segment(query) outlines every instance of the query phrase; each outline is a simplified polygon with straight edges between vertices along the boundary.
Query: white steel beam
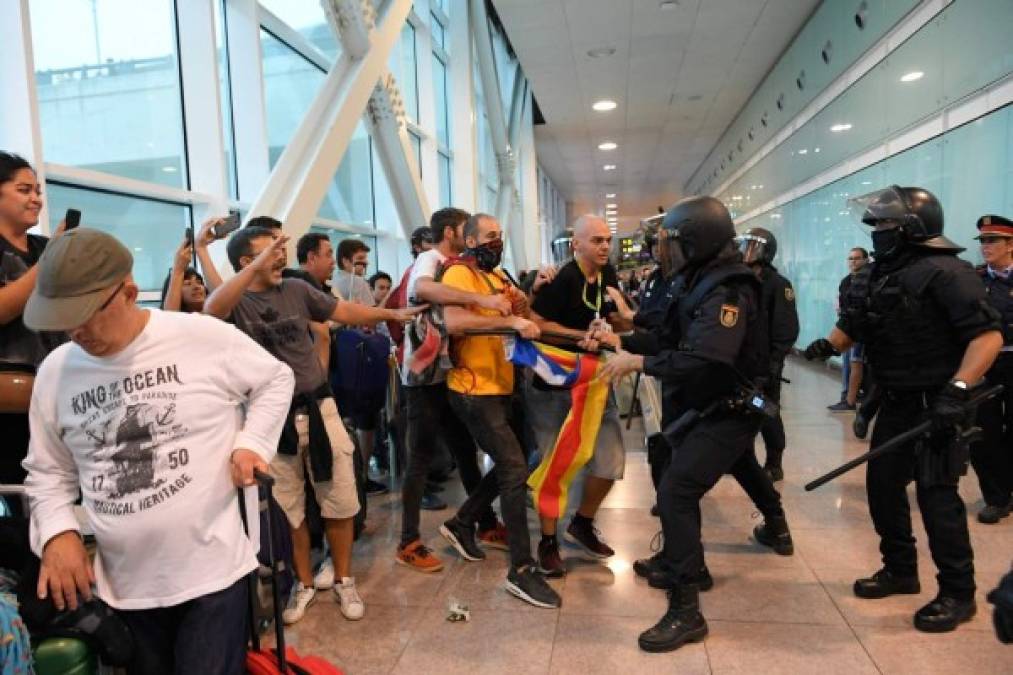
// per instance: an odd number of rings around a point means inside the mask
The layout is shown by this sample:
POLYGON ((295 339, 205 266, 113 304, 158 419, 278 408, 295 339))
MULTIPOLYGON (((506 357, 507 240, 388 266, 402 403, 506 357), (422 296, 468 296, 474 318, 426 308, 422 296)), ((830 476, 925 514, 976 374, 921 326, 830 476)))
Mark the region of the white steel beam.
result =
MULTIPOLYGON (((385 71, 387 61, 411 8, 411 0, 391 0, 385 15, 375 29, 369 31, 370 45, 362 58, 356 58, 346 49, 329 72, 314 101, 286 147, 253 205, 251 215, 272 215, 285 223, 285 231, 294 239, 290 244, 294 251, 294 241, 308 230, 317 213, 379 78, 385 71)), ((332 0, 336 5, 359 5, 359 11, 369 1, 332 0)))
POLYGON ((510 216, 517 193, 515 179, 517 160, 509 139, 507 124, 504 114, 491 39, 489 21, 484 0, 471 0, 469 18, 483 91, 484 103, 489 122, 490 133, 497 162, 498 186, 495 215, 507 232, 514 264, 517 269, 525 269, 527 264, 522 226, 508 227, 510 216))
MULTIPOLYGON (((5 99, 0 109, 0 149, 22 155, 35 167, 40 183, 45 182, 45 172, 37 93, 34 71, 34 61, 29 6, 29 0, 10 0, 0 3, 0 44, 4 45, 3 57, 0 61, 0 91, 5 99)), ((44 204, 40 217, 40 229, 43 234, 49 234, 48 210, 44 204)))
POLYGON ((388 71, 377 83, 369 100, 367 111, 371 136, 384 173, 387 178, 405 237, 409 240, 412 229, 428 223, 430 214, 428 201, 419 174, 414 148, 406 129, 403 103, 396 85, 395 78, 388 71))

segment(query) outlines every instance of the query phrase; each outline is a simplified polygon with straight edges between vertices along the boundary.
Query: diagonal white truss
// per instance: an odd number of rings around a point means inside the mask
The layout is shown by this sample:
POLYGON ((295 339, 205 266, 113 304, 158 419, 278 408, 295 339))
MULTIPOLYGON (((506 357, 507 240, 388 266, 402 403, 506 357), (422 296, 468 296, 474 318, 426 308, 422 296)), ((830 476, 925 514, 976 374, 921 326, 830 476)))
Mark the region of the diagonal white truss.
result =
POLYGON ((384 14, 377 23, 370 0, 324 0, 323 5, 329 22, 342 43, 343 51, 328 73, 320 90, 263 186, 250 211, 252 215, 271 215, 285 223, 285 231, 295 240, 307 231, 315 218, 359 121, 367 111, 381 163, 391 185, 402 226, 407 231, 428 221, 429 211, 405 128, 400 98, 385 65, 411 9, 412 0, 388 0, 384 14))

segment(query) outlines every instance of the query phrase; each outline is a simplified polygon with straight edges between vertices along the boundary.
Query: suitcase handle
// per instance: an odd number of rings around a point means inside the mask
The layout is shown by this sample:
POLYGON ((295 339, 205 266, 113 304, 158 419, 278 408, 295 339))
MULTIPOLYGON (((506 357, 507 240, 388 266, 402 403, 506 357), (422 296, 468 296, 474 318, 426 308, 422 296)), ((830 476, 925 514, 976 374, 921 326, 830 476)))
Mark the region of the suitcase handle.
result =
MULTIPOLYGON (((259 487, 264 489, 268 505, 268 514, 266 519, 267 549, 271 572, 272 590, 276 636, 276 652, 280 673, 288 673, 285 651, 286 651, 280 592, 278 579, 279 573, 279 564, 274 555, 272 526, 270 510, 270 504, 276 479, 258 469, 254 469, 254 477, 259 487)), ((254 600, 258 583, 257 568, 248 575, 248 607, 251 642, 254 651, 260 651, 260 640, 256 624, 254 600)), ((245 498, 245 489, 237 486, 237 491, 240 514, 245 533, 249 536, 249 526, 245 498)))

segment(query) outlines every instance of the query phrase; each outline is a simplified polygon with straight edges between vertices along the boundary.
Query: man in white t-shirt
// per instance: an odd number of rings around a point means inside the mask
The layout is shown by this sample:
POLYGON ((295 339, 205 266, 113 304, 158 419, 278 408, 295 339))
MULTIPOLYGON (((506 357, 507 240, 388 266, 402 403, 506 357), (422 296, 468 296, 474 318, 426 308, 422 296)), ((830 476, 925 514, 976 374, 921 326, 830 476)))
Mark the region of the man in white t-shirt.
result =
MULTIPOLYGON (((470 493, 481 480, 476 458, 476 448, 469 433, 450 408, 445 383, 445 372, 437 370, 425 383, 409 377, 412 354, 411 337, 405 332, 403 382, 407 406, 407 432, 408 462, 402 490, 402 535, 395 559, 400 563, 422 572, 435 572, 442 569, 442 563, 422 542, 419 529, 421 503, 429 467, 436 452, 438 439, 442 439, 456 460, 465 489, 470 493)), ((433 248, 419 254, 411 270, 407 284, 407 299, 412 304, 432 303, 442 305, 477 306, 498 312, 505 317, 511 316, 512 304, 506 295, 482 295, 461 290, 435 281, 440 266, 449 257, 459 255, 465 249, 463 229, 470 214, 460 209, 444 208, 433 213, 430 220, 433 248)), ((487 545, 506 550, 505 530, 489 508, 479 521, 479 538, 487 545)))
POLYGON ((254 546, 241 528, 235 485, 252 485, 254 468, 266 471, 275 451, 295 383, 292 370, 231 325, 200 315, 139 308, 130 252, 109 234, 80 227, 51 242, 39 262, 38 280, 23 317, 32 330, 65 330, 72 341, 51 352, 38 369, 30 410, 31 442, 25 464, 31 511, 32 547, 41 558, 38 597, 51 597, 57 608, 76 608, 79 594, 89 600, 94 583, 97 595, 120 613, 136 640, 130 673, 241 673, 247 633, 247 574, 257 566, 254 546), (94 569, 82 542, 73 506, 79 494, 98 543, 94 569))

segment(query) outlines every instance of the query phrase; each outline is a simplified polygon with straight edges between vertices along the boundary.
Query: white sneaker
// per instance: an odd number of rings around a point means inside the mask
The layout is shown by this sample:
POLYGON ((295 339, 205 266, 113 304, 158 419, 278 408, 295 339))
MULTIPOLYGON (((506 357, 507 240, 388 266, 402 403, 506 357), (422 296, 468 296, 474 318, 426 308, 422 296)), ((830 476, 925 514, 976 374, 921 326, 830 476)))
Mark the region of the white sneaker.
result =
POLYGON ((293 588, 287 606, 283 612, 283 620, 286 625, 293 624, 302 619, 307 609, 315 600, 316 590, 311 587, 305 587, 301 582, 297 582, 293 588))
POLYGON ((365 605, 357 591, 354 578, 350 577, 343 577, 339 583, 335 585, 333 590, 336 601, 339 603, 342 614, 349 620, 359 620, 363 618, 365 610, 365 605))
POLYGON ((324 590, 331 589, 335 583, 335 574, 332 560, 329 557, 324 560, 313 579, 313 585, 316 590, 324 590))

